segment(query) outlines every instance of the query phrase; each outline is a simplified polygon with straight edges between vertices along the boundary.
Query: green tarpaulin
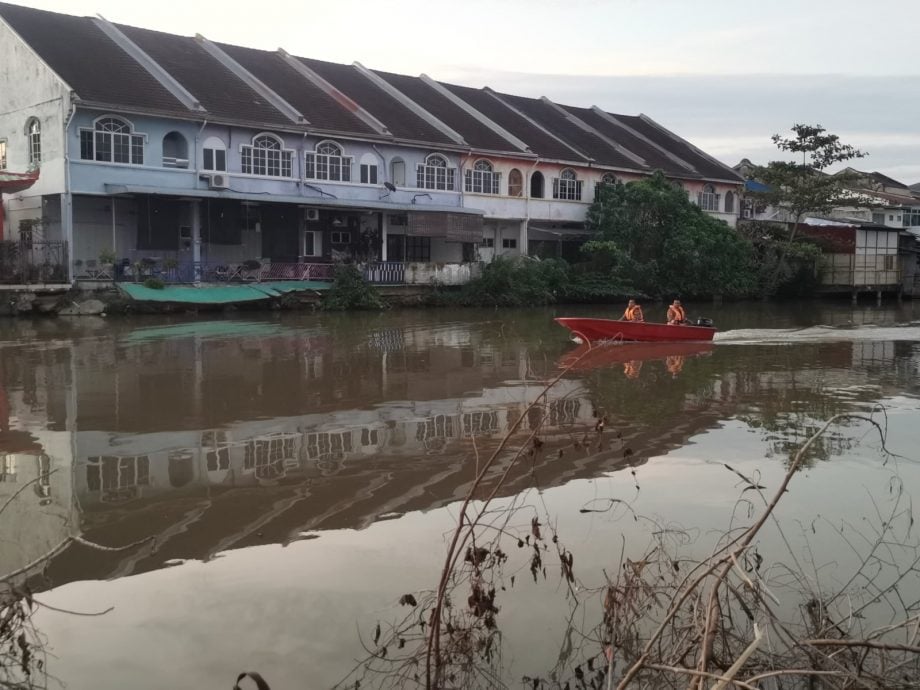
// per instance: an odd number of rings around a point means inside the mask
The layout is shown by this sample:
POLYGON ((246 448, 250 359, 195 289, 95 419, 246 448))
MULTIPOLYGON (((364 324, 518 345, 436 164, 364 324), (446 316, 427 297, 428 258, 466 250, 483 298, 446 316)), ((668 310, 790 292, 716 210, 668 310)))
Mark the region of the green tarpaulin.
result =
POLYGON ((138 283, 118 283, 118 287, 127 295, 136 301, 145 302, 163 302, 202 305, 209 305, 241 303, 268 299, 292 292, 303 291, 320 291, 328 289, 330 283, 314 281, 278 281, 258 283, 192 286, 166 286, 161 289, 150 288, 138 283))

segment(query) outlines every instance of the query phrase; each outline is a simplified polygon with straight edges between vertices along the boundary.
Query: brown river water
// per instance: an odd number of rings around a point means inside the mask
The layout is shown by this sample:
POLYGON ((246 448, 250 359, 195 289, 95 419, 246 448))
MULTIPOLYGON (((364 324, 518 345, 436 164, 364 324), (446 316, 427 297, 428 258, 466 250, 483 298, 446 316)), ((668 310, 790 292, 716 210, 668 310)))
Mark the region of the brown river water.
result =
MULTIPOLYGON (((332 687, 352 670, 375 626, 401 616, 398 598, 436 585, 456 510, 481 462, 576 347, 551 318, 562 315, 611 316, 611 307, 581 307, 506 311, 440 310, 358 314, 244 314, 209 320, 167 318, 0 321, 0 507, 0 577, 15 571, 49 606, 102 616, 80 616, 40 607, 33 620, 45 642, 51 688, 229 688, 240 670, 259 670, 275 690, 332 687), (112 552, 91 548, 72 537, 107 547, 130 547, 112 552)), ((692 541, 731 521, 740 483, 724 463, 775 487, 795 449, 834 413, 862 412, 884 422, 891 456, 883 456, 878 436, 859 422, 835 428, 815 446, 782 507, 797 554, 807 552, 816 569, 840 567, 852 555, 814 525, 880 514, 893 477, 920 491, 920 302, 852 307, 843 301, 690 306, 690 314, 712 317, 720 330, 712 347, 615 351, 567 372, 511 436, 509 447, 521 446, 535 424, 551 450, 511 470, 499 498, 527 508, 508 527, 529 530, 532 514, 553 525, 574 555, 579 588, 597 587, 624 551, 641 555, 652 525, 680 525, 692 541), (596 424, 596 415, 606 415, 617 442, 591 450, 570 451, 596 424), (612 499, 630 501, 629 509, 592 510, 612 499)), ((558 662, 570 611, 555 563, 538 585, 515 559, 522 579, 502 596, 501 674, 512 688, 524 677, 545 674, 558 662)), ((590 606, 580 623, 592 626, 590 606)))

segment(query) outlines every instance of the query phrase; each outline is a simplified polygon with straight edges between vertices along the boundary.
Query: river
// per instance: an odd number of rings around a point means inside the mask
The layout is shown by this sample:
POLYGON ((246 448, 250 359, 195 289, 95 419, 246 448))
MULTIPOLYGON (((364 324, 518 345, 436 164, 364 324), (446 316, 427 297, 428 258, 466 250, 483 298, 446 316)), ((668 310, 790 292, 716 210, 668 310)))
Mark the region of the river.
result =
MULTIPOLYGON (((512 467, 497 499, 514 510, 507 529, 527 533, 535 515, 573 552, 579 588, 598 586, 623 553, 639 556, 655 526, 677 526, 691 545, 738 516, 739 479, 725 464, 772 489, 798 447, 832 415, 852 411, 874 416, 887 432, 888 455, 871 427, 857 422, 835 427, 812 448, 782 507, 796 554, 808 553, 816 573, 828 564, 842 568, 853 554, 819 527, 883 515, 893 478, 919 489, 920 407, 920 303, 852 307, 847 303, 806 301, 780 304, 690 305, 689 313, 712 318, 720 330, 711 348, 618 351, 577 363, 531 410, 527 409, 575 346, 551 318, 564 314, 610 315, 610 307, 582 307, 510 311, 426 310, 366 314, 238 313, 217 319, 163 318, 11 320, 0 322, 0 506, 0 576, 17 570, 47 606, 101 616, 81 616, 40 607, 32 618, 45 643, 47 673, 72 688, 228 688, 239 671, 259 670, 275 690, 330 687, 350 673, 375 631, 403 616, 400 595, 435 588, 458 506, 478 467, 523 413, 508 446, 516 449, 536 427, 545 449, 512 467), (588 449, 598 418, 605 418, 611 441, 588 449)), ((519 578, 503 595, 498 623, 504 633, 499 672, 511 686, 550 671, 560 658, 569 607, 556 560, 536 579, 514 552, 506 568, 519 578)), ((768 560, 774 544, 767 538, 761 548, 768 560)))

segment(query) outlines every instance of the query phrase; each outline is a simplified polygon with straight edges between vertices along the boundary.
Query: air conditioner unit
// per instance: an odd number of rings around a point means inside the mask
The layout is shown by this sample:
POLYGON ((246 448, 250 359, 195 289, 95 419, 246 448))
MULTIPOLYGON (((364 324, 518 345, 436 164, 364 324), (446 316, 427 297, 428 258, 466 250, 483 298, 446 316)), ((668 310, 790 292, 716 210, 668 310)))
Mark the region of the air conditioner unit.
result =
POLYGON ((307 208, 306 211, 306 221, 319 221, 319 209, 313 208, 307 208))
POLYGON ((209 188, 214 189, 228 189, 230 185, 229 176, 226 174, 211 174, 209 180, 209 188))

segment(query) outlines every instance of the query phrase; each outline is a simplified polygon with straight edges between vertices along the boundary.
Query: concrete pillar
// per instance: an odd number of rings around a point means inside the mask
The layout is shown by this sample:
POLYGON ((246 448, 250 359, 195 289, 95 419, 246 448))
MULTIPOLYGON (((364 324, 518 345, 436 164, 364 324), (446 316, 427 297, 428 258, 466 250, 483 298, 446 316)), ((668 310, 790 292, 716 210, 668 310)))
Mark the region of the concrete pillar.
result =
POLYGON ((858 301, 858 290, 854 289, 851 294, 851 304, 856 305, 858 301))
POLYGON ((72 196, 70 192, 61 193, 61 223, 62 237, 66 241, 67 251, 67 276, 69 284, 74 282, 74 258, 73 235, 73 211, 72 196))
POLYGON ((387 240, 388 232, 389 216, 386 212, 381 212, 382 219, 381 224, 381 244, 380 259, 384 262, 388 260, 387 251, 387 240))
POLYGON ((521 256, 529 254, 528 242, 527 221, 523 219, 520 223, 518 246, 521 256))
POLYGON ((882 291, 878 290, 876 295, 877 299, 877 305, 881 307, 882 301, 882 291))
POLYGON ((192 241, 192 259, 194 267, 194 282, 199 283, 202 277, 201 256, 201 217, 198 200, 190 201, 192 241))

